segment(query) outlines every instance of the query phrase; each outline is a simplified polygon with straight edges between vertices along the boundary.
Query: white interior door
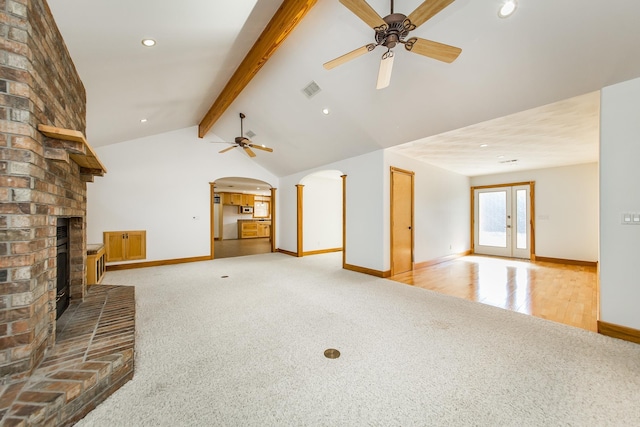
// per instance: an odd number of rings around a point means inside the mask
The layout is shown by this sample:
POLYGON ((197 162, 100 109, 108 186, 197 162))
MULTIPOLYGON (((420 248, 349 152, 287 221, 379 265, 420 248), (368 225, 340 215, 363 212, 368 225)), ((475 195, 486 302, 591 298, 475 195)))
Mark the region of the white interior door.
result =
POLYGON ((474 190, 474 252, 480 254, 530 259, 530 189, 529 185, 501 187, 474 190))

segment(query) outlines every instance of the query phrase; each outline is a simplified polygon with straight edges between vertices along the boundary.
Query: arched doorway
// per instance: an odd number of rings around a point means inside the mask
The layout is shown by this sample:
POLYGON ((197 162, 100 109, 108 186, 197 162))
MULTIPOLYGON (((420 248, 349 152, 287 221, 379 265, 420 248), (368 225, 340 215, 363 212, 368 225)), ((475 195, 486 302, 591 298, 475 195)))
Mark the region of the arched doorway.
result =
POLYGON ((212 258, 223 258, 272 252, 274 248, 275 191, 270 184, 256 179, 241 177, 227 177, 218 179, 211 184, 212 198, 211 223, 212 258))
POLYGON ((337 170, 326 170, 313 173, 302 178, 297 186, 298 190, 298 256, 303 256, 331 252, 344 251, 344 211, 343 207, 344 197, 344 174, 337 170))

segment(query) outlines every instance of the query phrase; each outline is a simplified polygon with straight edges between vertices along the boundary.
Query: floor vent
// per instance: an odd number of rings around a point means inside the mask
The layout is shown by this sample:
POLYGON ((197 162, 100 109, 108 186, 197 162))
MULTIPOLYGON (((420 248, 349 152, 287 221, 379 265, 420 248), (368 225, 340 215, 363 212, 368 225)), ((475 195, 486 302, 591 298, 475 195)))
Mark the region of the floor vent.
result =
POLYGON ((312 81, 304 88, 302 90, 307 97, 311 98, 315 95, 321 90, 317 83, 314 81, 312 81))

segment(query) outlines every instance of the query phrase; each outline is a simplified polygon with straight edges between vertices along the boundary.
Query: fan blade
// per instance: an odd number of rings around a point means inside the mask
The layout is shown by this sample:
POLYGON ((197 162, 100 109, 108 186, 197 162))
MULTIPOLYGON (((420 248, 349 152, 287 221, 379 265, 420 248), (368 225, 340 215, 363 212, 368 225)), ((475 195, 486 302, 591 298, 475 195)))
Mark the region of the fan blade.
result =
POLYGON ((359 48, 341 56, 323 64, 323 67, 328 70, 330 70, 340 65, 358 57, 373 50, 376 46, 373 44, 369 44, 359 48))
POLYGON ((375 10, 364 0, 340 0, 340 2, 352 12, 356 15, 368 25, 372 28, 376 29, 375 28, 388 25, 385 22, 375 10))
POLYGON ((393 66, 394 56, 392 51, 387 51, 382 57, 380 64, 379 72, 377 82, 376 89, 381 89, 385 88, 390 85, 390 80, 393 66))
POLYGON ((434 16, 454 1, 455 0, 425 0, 422 4, 415 9, 407 18, 413 24, 417 27, 421 25, 428 20, 434 16))
POLYGON ((273 149, 265 146, 254 144, 247 144, 251 147, 255 149, 257 149, 269 152, 273 152, 273 149))
POLYGON ((255 157, 256 155, 248 146, 244 146, 243 148, 247 153, 250 157, 255 157))
POLYGON ((233 146, 226 148, 218 152, 220 153, 224 153, 233 149, 237 147, 234 144, 233 146))
POLYGON ((453 62, 458 57, 462 51, 460 48, 432 41, 419 38, 411 38, 405 44, 405 48, 411 52, 426 56, 437 60, 449 63, 453 62))

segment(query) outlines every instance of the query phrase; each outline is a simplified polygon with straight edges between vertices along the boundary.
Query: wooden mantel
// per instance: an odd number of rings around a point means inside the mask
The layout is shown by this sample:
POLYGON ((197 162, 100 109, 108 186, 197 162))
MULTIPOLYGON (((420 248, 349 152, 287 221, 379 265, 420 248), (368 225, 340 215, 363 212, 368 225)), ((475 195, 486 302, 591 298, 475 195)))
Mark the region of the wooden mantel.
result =
POLYGON ((80 166, 82 175, 86 176, 86 181, 92 181, 94 176, 103 176, 107 171, 105 167, 100 161, 97 155, 87 141, 82 132, 74 130, 59 128, 47 125, 41 124, 37 127, 41 133, 50 138, 45 144, 45 157, 49 159, 65 161, 72 160, 80 166))

